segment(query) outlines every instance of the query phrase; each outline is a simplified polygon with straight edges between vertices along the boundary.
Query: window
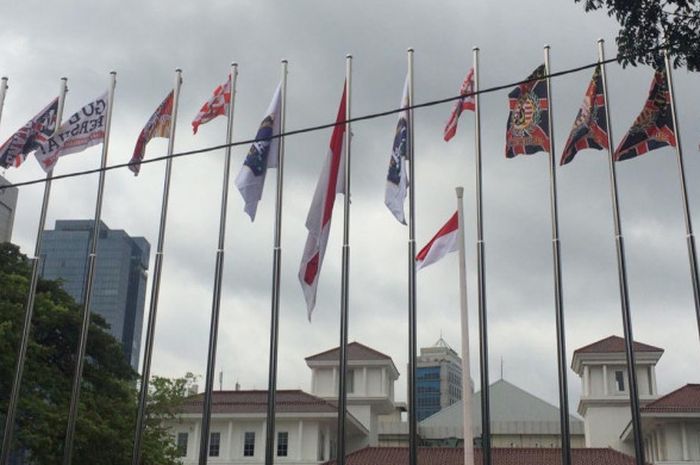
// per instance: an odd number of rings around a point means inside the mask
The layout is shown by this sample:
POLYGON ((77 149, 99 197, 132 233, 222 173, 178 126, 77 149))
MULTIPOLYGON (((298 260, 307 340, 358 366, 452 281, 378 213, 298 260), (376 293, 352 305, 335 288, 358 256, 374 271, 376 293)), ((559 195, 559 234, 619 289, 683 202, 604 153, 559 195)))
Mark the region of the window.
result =
POLYGON ((220 432, 210 432, 209 451, 209 457, 218 457, 220 452, 220 432))
POLYGON ((187 452, 188 434, 187 432, 180 432, 177 436, 177 444, 176 446, 177 450, 177 454, 179 457, 183 457, 187 456, 187 452))
POLYGON ((243 455, 246 457, 253 457, 255 450, 255 432, 244 432, 244 440, 243 455))
POLYGON ((317 460, 320 461, 325 461, 325 435, 323 431, 319 431, 319 437, 317 455, 317 460))
POLYGON ((615 379, 616 387, 618 392, 625 392, 624 375, 623 371, 619 370, 615 372, 615 379))
POLYGON ((277 457, 286 457, 288 454, 288 432, 278 432, 277 443, 277 457))
POLYGON ((354 370, 350 369, 348 369, 346 375, 346 392, 351 395, 354 391, 354 370))

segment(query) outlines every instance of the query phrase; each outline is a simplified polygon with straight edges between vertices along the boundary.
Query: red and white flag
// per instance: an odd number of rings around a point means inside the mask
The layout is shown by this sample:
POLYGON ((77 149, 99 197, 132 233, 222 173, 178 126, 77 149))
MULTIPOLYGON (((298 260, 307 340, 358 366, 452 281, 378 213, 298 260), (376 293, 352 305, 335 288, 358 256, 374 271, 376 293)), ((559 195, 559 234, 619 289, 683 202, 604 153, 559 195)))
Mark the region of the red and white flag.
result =
POLYGON ((338 112, 336 122, 331 139, 328 154, 321 175, 317 184, 306 222, 306 227, 309 233, 307 239, 299 271, 299 278, 307 305, 307 313, 310 321, 316 301, 318 280, 329 236, 333 210, 336 193, 344 193, 344 163, 343 144, 346 127, 344 123, 346 116, 346 93, 344 89, 338 112))
POLYGON ((438 261, 447 254, 458 250, 459 246, 458 239, 459 235, 458 212, 455 212, 453 215, 429 242, 416 256, 416 268, 420 269, 438 261))
POLYGON ((475 111, 474 84, 474 70, 472 67, 468 72, 466 77, 460 89, 460 93, 463 97, 455 102, 449 119, 444 130, 444 139, 447 143, 456 134, 458 121, 462 111, 466 110, 475 111))
POLYGON ((216 87, 210 99, 206 102, 205 102, 192 122, 193 132, 196 135, 199 125, 207 123, 218 116, 226 115, 226 108, 229 104, 231 100, 231 79, 230 74, 226 81, 226 82, 216 87))

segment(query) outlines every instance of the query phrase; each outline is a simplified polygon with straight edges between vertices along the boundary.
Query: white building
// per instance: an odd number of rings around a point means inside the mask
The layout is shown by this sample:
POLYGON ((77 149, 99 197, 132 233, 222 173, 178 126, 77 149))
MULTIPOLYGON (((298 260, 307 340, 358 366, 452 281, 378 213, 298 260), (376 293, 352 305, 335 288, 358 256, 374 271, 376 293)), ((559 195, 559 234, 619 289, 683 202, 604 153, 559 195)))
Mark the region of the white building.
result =
MULTIPOLYGON (((10 188, 0 189, 0 243, 5 242, 10 242, 12 234, 14 219, 18 196, 18 189, 15 187, 10 188)), ((5 186, 11 183, 1 176, 0 177, 0 186, 5 186)))

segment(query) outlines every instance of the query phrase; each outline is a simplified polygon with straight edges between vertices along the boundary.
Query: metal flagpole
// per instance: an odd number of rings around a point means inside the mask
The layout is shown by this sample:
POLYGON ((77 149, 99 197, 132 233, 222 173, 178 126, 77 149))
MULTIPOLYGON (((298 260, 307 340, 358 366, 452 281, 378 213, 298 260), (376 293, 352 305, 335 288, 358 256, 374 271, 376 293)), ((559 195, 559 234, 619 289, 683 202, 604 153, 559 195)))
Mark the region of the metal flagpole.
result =
MULTIPOLYGON (((284 144, 285 140, 282 136, 278 142, 278 156, 276 195, 274 244, 273 255, 273 272, 271 310, 270 339, 269 370, 266 434, 265 465, 272 465, 274 461, 275 427, 278 349, 280 290, 281 268, 281 241, 282 219, 284 144)), ((286 98, 287 70, 288 64, 287 60, 281 60, 281 98, 280 121, 280 134, 284 134, 286 123, 286 98)))
POLYGON ((474 46, 473 51, 474 68, 475 132, 475 152, 477 233, 477 277, 478 309, 480 348, 480 377, 481 393, 482 429, 481 444, 483 465, 491 465, 490 404, 488 360, 487 306, 486 301, 485 268, 485 244, 483 234, 482 172, 481 153, 480 124, 479 66, 479 48, 474 46))
POLYGON ((216 350, 217 342, 224 260, 224 250, 227 206, 229 186, 231 157, 231 146, 233 131, 234 104, 236 92, 236 85, 238 70, 238 63, 231 63, 230 80, 231 96, 227 111, 227 123, 226 140, 227 146, 225 150, 224 173, 222 191, 218 246, 216 256, 214 290, 210 328, 206 380, 203 409, 199 456, 199 465, 207 465, 211 413, 212 395, 215 373, 216 350))
POLYGON ((409 106, 408 115, 408 155, 409 165, 408 177, 410 186, 408 194, 409 202, 409 216, 408 263, 408 289, 409 313, 408 317, 409 333, 409 404, 408 408, 409 428, 409 465, 417 465, 417 414, 416 381, 417 325, 416 321, 417 317, 416 306, 416 266, 415 259, 416 255, 415 232, 415 180, 413 111, 411 107, 414 101, 413 64, 414 50, 410 47, 407 51, 408 59, 408 102, 409 106))
POLYGON ((468 310, 467 287, 466 258, 463 201, 463 187, 457 187, 456 190, 458 209, 459 245, 459 271, 460 305, 461 344, 462 360, 462 382, 463 424, 464 450, 464 465, 474 465, 471 400, 470 363, 468 310))
POLYGON ((556 321, 557 350, 559 393, 559 403, 562 465, 571 465, 571 456, 570 435, 567 366, 565 338, 564 310, 562 284, 558 214, 556 172, 554 155, 555 149, 555 142, 553 126, 553 112, 550 71, 550 45, 544 45, 544 55, 547 78, 546 82, 548 101, 548 120, 550 143, 549 157, 550 195, 552 226, 552 242, 556 321))
POLYGON ((63 465, 72 465, 73 442, 79 405, 80 390, 84 365, 84 361, 90 322, 90 308, 96 263, 104 189, 107 160, 115 88, 116 84, 116 71, 111 71, 110 78, 107 115, 101 159, 101 170, 99 174, 99 179, 93 229, 91 239, 90 252, 88 256, 87 272, 83 296, 83 311, 78 350, 76 356, 76 367, 73 382, 64 447, 63 465))
MULTIPOLYGON (((17 404, 19 397, 31 327, 37 284, 39 278, 38 274, 42 240, 42 235, 45 227, 51 184, 52 171, 47 174, 44 186, 44 193, 43 197, 32 265, 30 283, 25 310, 25 315, 19 349, 15 374, 9 401, 4 430, 2 450, 0 457, 0 465, 8 465, 12 446, 12 440, 14 429, 17 404)), ((67 78, 63 77, 60 84, 59 98, 54 132, 60 127, 67 88, 67 78)), ((0 108, 1 108, 4 95, 0 99, 0 108)), ((0 92, 4 93, 0 83, 0 92)))
POLYGON ((341 302, 340 335, 339 358, 338 428, 338 450, 337 465, 345 465, 345 424, 347 409, 347 390, 346 382, 347 360, 349 290, 349 269, 350 249, 349 242, 350 198, 350 160, 351 126, 349 122, 351 115, 351 88, 352 54, 346 54, 346 79, 345 84, 346 104, 344 142, 344 220, 342 255, 341 302))
POLYGON ((697 254, 690 212, 687 189, 681 141, 675 105, 675 100, 673 86, 673 82, 671 65, 667 48, 664 51, 664 58, 668 82, 673 123, 676 136, 676 149, 679 175, 680 179, 685 221, 687 242, 695 307, 699 334, 700 334, 700 273, 698 267, 697 254))
POLYGON ((157 250, 155 256, 154 273, 150 301, 141 378, 141 382, 132 456, 132 465, 139 465, 141 456, 141 447, 145 424, 145 411, 147 402, 156 320, 162 270, 164 240, 165 236, 172 166, 172 160, 171 156, 174 150, 174 146, 180 90, 182 82, 182 69, 176 69, 169 137, 167 149, 168 157, 166 161, 161 211, 157 243, 157 250))
POLYGON ((6 93, 8 86, 7 81, 8 83, 8 78, 4 76, 0 79, 0 120, 1 120, 4 104, 6 93))
POLYGON ((633 348, 633 340, 627 276, 623 237, 621 227, 615 159, 612 147, 613 136, 609 112, 610 104, 608 96, 604 47, 604 39, 598 39, 598 47, 599 63, 605 103, 605 112, 608 134, 608 154, 610 182, 617 256, 618 272, 626 356, 630 397, 632 424, 633 429, 636 461, 637 465, 644 465, 645 461, 637 380, 635 356, 633 348))

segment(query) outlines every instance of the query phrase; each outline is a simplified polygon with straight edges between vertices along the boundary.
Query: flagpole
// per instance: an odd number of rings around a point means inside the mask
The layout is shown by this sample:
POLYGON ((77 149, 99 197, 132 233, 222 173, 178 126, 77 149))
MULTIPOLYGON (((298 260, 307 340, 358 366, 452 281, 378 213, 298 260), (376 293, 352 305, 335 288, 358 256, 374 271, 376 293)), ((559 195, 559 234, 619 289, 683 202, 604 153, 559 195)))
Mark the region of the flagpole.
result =
MULTIPOLYGON (((30 283, 25 310, 25 317, 21 336, 20 345, 14 379, 12 386, 5 423, 2 448, 2 453, 0 457, 0 465, 8 465, 11 451, 17 404, 19 397, 31 327, 37 283, 42 240, 42 235, 45 228, 51 185, 52 171, 47 174, 44 186, 44 191, 32 265, 30 283)), ((60 127, 67 88, 67 78, 63 77, 60 84, 59 97, 54 133, 60 127)), ((4 100, 4 84, 0 84, 0 92, 2 96, 0 100, 0 113, 4 100)))
POLYGON ((8 86, 8 77, 4 76, 0 78, 0 120, 1 122, 2 115, 6 93, 8 86))
POLYGON ((624 335, 629 387, 630 387, 630 402, 636 461, 637 465, 645 465, 645 460, 637 379, 635 355, 633 348, 634 341, 632 332, 628 285, 623 237, 621 227, 616 169, 614 154, 612 147, 613 135, 609 110, 610 104, 607 89, 607 84, 604 45, 604 39, 598 39, 598 56, 605 103, 605 112, 608 134, 608 156, 611 191, 611 198, 613 210, 614 230, 616 245, 618 272, 624 335))
POLYGON ((347 411, 347 388, 346 384, 347 356, 349 297, 349 269, 350 249, 349 242, 350 198, 350 160, 351 126, 349 122, 351 115, 351 88, 352 54, 346 54, 346 77, 345 86, 346 101, 344 143, 344 221, 342 255, 341 300, 340 331, 339 364, 338 415, 338 436, 337 440, 338 446, 337 465, 345 465, 345 423, 347 411))
POLYGON ((550 45, 544 45, 544 55, 547 78, 546 80, 548 101, 548 120, 550 143, 549 157, 550 191, 551 214, 552 220, 552 245, 553 255, 556 322, 557 352, 559 391, 559 403, 562 465, 571 465, 571 456, 570 435, 567 366, 565 338, 564 310, 561 271, 557 194, 556 173, 554 154, 555 150, 555 142, 553 126, 553 112, 550 71, 550 45))
MULTIPOLYGON (((271 308, 270 341, 268 395, 266 431, 265 465, 272 465, 274 461, 276 393, 277 385, 279 318, 280 296, 281 266, 281 239, 282 223, 283 191, 284 145, 285 140, 282 136, 278 142, 278 154, 275 217, 275 224, 273 258, 273 274, 271 308)), ((281 98, 280 121, 280 134, 284 134, 286 123, 286 99, 287 71, 288 63, 286 59, 281 61, 281 98)))
POLYGON ((182 71, 178 67, 175 71, 175 80, 171 118, 167 152, 168 157, 166 161, 160 219, 157 244, 157 250, 155 255, 154 272, 150 301, 141 378, 141 382, 132 456, 132 465, 139 465, 141 456, 141 447, 145 424, 145 413, 148 396, 148 391, 155 331, 155 327, 162 271, 163 251, 165 236, 172 166, 172 160, 171 156, 174 150, 174 146, 180 90, 182 82, 182 71))
POLYGON ((462 362, 462 387, 464 454, 464 465, 474 465, 472 422, 470 368, 469 330, 468 315, 467 282, 463 202, 463 187, 457 187, 456 192, 458 208, 458 217, 459 265, 460 309, 461 342, 462 362))
POLYGON ((700 335, 700 274, 698 264, 694 233, 693 231, 689 204, 682 148, 675 105, 675 100, 671 65, 667 48, 664 51, 664 59, 666 68, 673 123, 676 136, 676 148, 678 168, 682 195, 688 252, 690 264, 691 275, 698 330, 700 335))
POLYGON ((208 456, 208 448, 211 414, 212 394, 214 381, 220 307, 224 260, 225 233, 231 158, 231 145, 233 133, 234 104, 236 91, 236 85, 238 70, 238 64, 232 62, 230 76, 231 97, 227 113, 227 123, 226 140, 227 146, 225 150, 224 171, 222 190, 218 245, 216 256, 214 290, 209 339, 206 380, 203 409, 199 456, 199 465, 206 465, 208 456))
POLYGON ((95 215, 87 266, 87 272, 83 297, 83 311, 78 350, 76 356, 76 367, 74 375, 71 398, 69 407, 67 428, 65 437, 63 465, 71 465, 72 460, 74 436, 79 404, 80 390, 84 365, 84 361, 90 322, 90 309, 96 262, 102 209, 108 150, 112 116, 114 94, 116 83, 116 71, 111 71, 110 78, 108 104, 103 145, 102 144, 101 165, 96 202, 95 215))
POLYGON ((477 233, 477 280, 478 308, 480 351, 480 369, 482 434, 481 439, 482 459, 483 465, 491 465, 490 402, 488 360, 487 306, 486 301, 485 266, 485 244, 483 232, 483 205, 482 198, 483 182, 482 178, 480 106, 479 81, 479 47, 473 47, 475 121, 475 152, 477 233))

